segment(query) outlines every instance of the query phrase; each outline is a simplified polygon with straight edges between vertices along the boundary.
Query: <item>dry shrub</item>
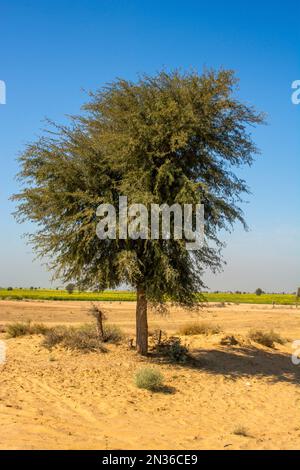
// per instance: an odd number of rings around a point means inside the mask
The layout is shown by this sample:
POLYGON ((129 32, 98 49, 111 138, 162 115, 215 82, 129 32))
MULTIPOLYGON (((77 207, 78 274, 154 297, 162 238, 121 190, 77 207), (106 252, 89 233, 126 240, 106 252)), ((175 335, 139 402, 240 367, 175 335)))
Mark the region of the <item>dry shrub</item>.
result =
POLYGON ((184 363, 188 360, 189 356, 189 352, 187 347, 181 344, 180 338, 176 337, 171 337, 166 340, 156 345, 155 349, 158 354, 168 359, 169 361, 177 363, 184 363))
POLYGON ((226 346, 230 346, 239 345, 240 343, 238 339, 233 335, 226 335, 221 339, 220 344, 226 346))
POLYGON ((160 371, 156 369, 148 368, 143 368, 138 371, 135 375, 135 383, 138 388, 141 388, 146 389, 152 391, 157 391, 163 386, 163 382, 164 378, 160 371))
POLYGON ((121 329, 117 326, 112 324, 104 324, 103 329, 103 342, 108 343, 112 343, 117 344, 121 342, 125 337, 125 335, 121 329))
MULTIPOLYGON (((59 344, 66 348, 73 350, 79 350, 84 352, 95 351, 105 351, 104 345, 100 341, 95 326, 91 324, 87 324, 77 327, 73 327, 59 326, 49 329, 45 335, 45 338, 42 345, 49 349, 54 347, 59 344)), ((108 343, 118 343, 124 336, 120 328, 113 325, 104 325, 104 333, 103 342, 108 343)))
POLYGON ((217 334, 221 332, 221 329, 219 325, 215 325, 211 323, 207 322, 190 322, 192 323, 187 323, 181 326, 179 332, 179 334, 188 336, 189 335, 208 335, 217 334))
POLYGON ((27 322, 18 322, 12 323, 6 326, 6 332, 9 338, 14 338, 27 335, 32 335, 36 334, 38 335, 42 335, 46 334, 49 329, 49 328, 42 324, 33 324, 29 321, 27 322))
POLYGON ((252 437, 245 426, 238 426, 234 429, 233 434, 240 436, 247 437, 252 437))
POLYGON ((167 333, 163 330, 159 329, 155 329, 155 330, 149 332, 149 337, 151 337, 153 342, 157 345, 167 340, 167 333))
POLYGON ((90 325, 83 325, 79 327, 74 327, 58 326, 51 329, 47 332, 43 341, 42 345, 49 349, 51 349, 59 344, 66 348, 74 350, 80 350, 86 352, 99 350, 101 345, 97 337, 95 329, 90 325))
POLYGON ((262 345, 270 348, 274 348, 275 347, 275 343, 281 344, 285 344, 286 340, 273 330, 268 331, 256 330, 251 330, 248 335, 251 340, 262 345))

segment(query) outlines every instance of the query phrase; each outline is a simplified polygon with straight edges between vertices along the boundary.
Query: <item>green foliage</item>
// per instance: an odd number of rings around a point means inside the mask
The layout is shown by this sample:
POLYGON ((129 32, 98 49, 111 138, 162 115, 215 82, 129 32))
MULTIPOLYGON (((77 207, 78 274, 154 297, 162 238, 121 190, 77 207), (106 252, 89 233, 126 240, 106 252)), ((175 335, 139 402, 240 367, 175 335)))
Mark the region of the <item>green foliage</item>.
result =
POLYGON ((161 355, 171 362, 178 363, 185 363, 188 359, 188 348, 182 344, 180 338, 175 337, 171 337, 161 343, 156 345, 155 349, 156 349, 157 353, 161 355))
POLYGON ((149 368, 143 368, 136 373, 135 378, 135 383, 138 388, 141 388, 146 389, 152 391, 156 391, 160 389, 163 385, 163 380, 164 380, 163 376, 160 371, 155 369, 149 368))
MULTIPOLYGON (((136 301, 136 295, 134 292, 122 291, 84 292, 75 291, 71 296, 65 291, 59 290, 41 289, 32 291, 28 289, 16 289, 12 292, 2 289, 0 292, 0 299, 12 299, 16 300, 29 299, 35 300, 86 301, 105 301, 109 302, 118 301, 136 301)), ((208 302, 219 303, 220 307, 225 305, 225 303, 230 303, 267 304, 273 304, 274 301, 278 305, 295 305, 297 302, 297 298, 295 295, 285 294, 264 294, 260 296, 256 296, 255 294, 206 293, 199 295, 200 299, 208 302)))
POLYGON ((221 329, 219 325, 217 325, 207 322, 192 322, 182 325, 179 331, 179 334, 184 335, 208 335, 217 334, 221 332, 221 329))
POLYGON ((264 293, 262 289, 261 288, 257 288, 259 289, 256 289, 255 294, 258 296, 260 296, 264 293))
POLYGON ((256 150, 249 133, 249 127, 261 123, 263 119, 254 109, 239 102, 235 97, 236 79, 232 71, 206 71, 202 76, 196 73, 162 72, 153 78, 145 76, 135 83, 120 79, 91 95, 91 101, 84 107, 85 115, 73 118, 70 126, 56 126, 39 140, 29 145, 20 158, 21 169, 19 176, 23 189, 13 198, 18 204, 16 216, 19 221, 31 221, 37 224, 39 230, 29 238, 36 251, 51 260, 50 265, 60 279, 93 289, 114 288, 124 282, 135 287, 142 286, 148 300, 159 303, 169 300, 190 307, 202 299, 195 294, 203 289, 203 269, 219 270, 221 263, 218 235, 219 229, 229 229, 237 219, 244 224, 243 215, 238 205, 242 194, 248 191, 245 182, 234 174, 235 167, 251 164, 256 150), (117 208, 119 195, 127 195, 129 204, 136 202, 146 204, 203 203, 205 207, 205 225, 207 244, 192 254, 186 250, 185 240, 100 240, 96 236, 96 209, 102 202, 111 203, 117 208), (209 247, 209 241, 216 248, 209 247))
POLYGON ((73 294, 74 291, 76 287, 75 284, 71 283, 69 283, 66 287, 66 292, 67 290, 68 294, 73 294))
POLYGON ((253 330, 249 332, 249 338, 255 342, 270 348, 274 348, 275 347, 275 343, 281 344, 285 344, 286 340, 280 336, 281 335, 272 330, 269 331, 253 330))

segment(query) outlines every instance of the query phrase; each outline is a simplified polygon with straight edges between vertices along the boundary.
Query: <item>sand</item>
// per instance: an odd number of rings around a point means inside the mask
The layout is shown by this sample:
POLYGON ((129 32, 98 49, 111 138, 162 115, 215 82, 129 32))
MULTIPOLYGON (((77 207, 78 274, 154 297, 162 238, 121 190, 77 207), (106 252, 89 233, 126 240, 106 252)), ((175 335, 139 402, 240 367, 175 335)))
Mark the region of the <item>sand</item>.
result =
MULTIPOLYGON (((7 362, 0 366, 0 449, 296 449, 300 447, 300 367, 291 363, 291 341, 273 350, 247 341, 247 334, 250 328, 273 328, 290 341, 300 338, 300 309, 257 305, 229 305, 224 308, 208 306, 203 310, 199 318, 221 325, 223 332, 219 335, 184 337, 198 362, 193 365, 174 365, 159 363, 156 359, 138 357, 134 350, 128 350, 127 344, 109 345, 107 353, 79 353, 57 348, 50 352, 41 346, 41 337, 37 336, 9 339, 0 333, 0 339, 5 340, 7 347, 7 362), (159 368, 164 375, 167 389, 159 394, 136 388, 132 379, 137 370, 147 365, 159 368), (225 334, 234 334, 242 340, 238 346, 221 346, 220 341, 225 334)), ((88 312, 89 304, 84 302, 12 301, 0 301, 0 324, 29 319, 50 324, 91 322, 88 312)), ((132 337, 134 330, 134 303, 115 302, 103 304, 110 322, 118 324, 132 337)), ((160 327, 170 334, 176 333, 180 325, 191 319, 191 314, 180 309, 173 309, 167 318, 150 314, 150 329, 160 327)), ((192 320, 198 319, 194 313, 192 320)))

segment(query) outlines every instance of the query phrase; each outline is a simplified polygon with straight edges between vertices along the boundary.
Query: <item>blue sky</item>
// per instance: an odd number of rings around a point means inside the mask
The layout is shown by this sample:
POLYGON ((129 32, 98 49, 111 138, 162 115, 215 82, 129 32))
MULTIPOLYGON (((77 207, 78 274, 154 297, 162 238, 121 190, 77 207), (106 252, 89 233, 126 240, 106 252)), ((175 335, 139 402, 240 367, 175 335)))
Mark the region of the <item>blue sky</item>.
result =
POLYGON ((244 1, 242 11, 240 1, 139 1, 91 1, 13 1, 2 0, 0 8, 1 21, 0 38, 0 79, 7 83, 7 105, 0 105, 0 207, 1 221, 0 244, 0 286, 49 286, 50 275, 38 260, 33 263, 33 255, 21 235, 33 227, 17 225, 11 215, 14 205, 7 198, 18 189, 14 177, 17 171, 16 157, 26 143, 40 134, 45 116, 64 123, 66 114, 76 114, 87 98, 84 90, 94 90, 117 77, 135 79, 140 72, 154 73, 162 68, 202 69, 206 67, 222 67, 234 69, 240 80, 239 96, 242 100, 253 104, 268 115, 268 125, 254 131, 254 139, 262 151, 253 167, 242 172, 253 192, 243 210, 251 230, 246 234, 238 225, 233 234, 224 236, 227 246, 224 254, 228 264, 223 273, 217 276, 207 275, 206 280, 212 290, 253 290, 259 286, 270 291, 294 291, 300 284, 300 213, 299 208, 300 140, 299 135, 300 107, 291 104, 291 83, 300 77, 300 5, 294 1, 278 2, 244 1))

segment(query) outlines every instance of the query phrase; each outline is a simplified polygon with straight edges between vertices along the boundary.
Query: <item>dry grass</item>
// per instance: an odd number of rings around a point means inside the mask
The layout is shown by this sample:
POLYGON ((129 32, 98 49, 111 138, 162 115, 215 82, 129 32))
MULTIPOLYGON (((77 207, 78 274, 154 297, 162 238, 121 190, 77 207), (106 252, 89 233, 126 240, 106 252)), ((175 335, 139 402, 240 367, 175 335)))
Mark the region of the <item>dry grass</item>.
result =
POLYGON ((286 343, 286 340, 278 333, 273 330, 266 331, 260 330, 251 330, 248 335, 251 340, 257 343, 267 347, 269 348, 273 348, 275 347, 275 343, 281 344, 282 345, 286 343))
POLYGON ((246 427, 241 425, 239 426, 238 426, 234 429, 233 434, 244 437, 251 437, 251 436, 246 427))
POLYGON ((46 348, 51 349, 57 345, 61 345, 67 349, 78 350, 85 352, 94 351, 98 351, 105 352, 106 350, 102 343, 118 343, 123 339, 124 335, 120 328, 113 325, 104 325, 104 340, 100 343, 96 329, 93 324, 85 324, 81 326, 75 327, 57 326, 48 330, 45 335, 45 338, 42 344, 46 348))
POLYGON ((220 344, 224 346, 235 346, 240 344, 238 339, 233 335, 227 335, 220 339, 220 344))
POLYGON ((34 323, 33 324, 29 321, 27 322, 18 322, 12 323, 7 325, 5 330, 7 334, 8 338, 14 338, 27 335, 41 334, 42 335, 46 334, 49 329, 49 328, 42 324, 34 323))
POLYGON ((187 336, 192 335, 209 335, 218 334, 222 331, 221 330, 220 326, 207 322, 192 322, 184 324, 180 327, 179 334, 187 336))

